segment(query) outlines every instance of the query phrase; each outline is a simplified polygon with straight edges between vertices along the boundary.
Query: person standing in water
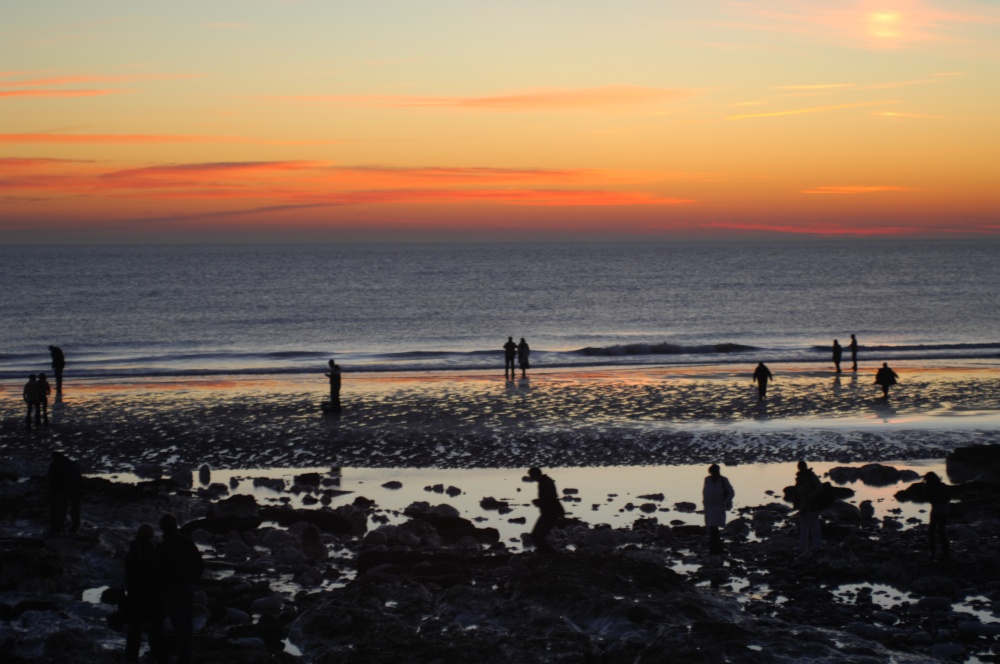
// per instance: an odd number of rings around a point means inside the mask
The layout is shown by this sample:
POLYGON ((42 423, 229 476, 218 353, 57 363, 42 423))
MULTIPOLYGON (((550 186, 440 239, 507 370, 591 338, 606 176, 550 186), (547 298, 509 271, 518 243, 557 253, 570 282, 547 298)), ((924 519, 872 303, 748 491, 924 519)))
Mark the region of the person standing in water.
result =
POLYGON ((341 383, 341 369, 332 358, 328 361, 329 373, 324 374, 330 379, 330 392, 331 412, 339 414, 341 411, 341 403, 340 399, 341 383))
POLYGON ((842 348, 837 339, 834 339, 832 349, 832 355, 833 361, 835 365, 836 373, 841 373, 841 367, 840 367, 842 356, 842 348))
POLYGON ((505 357, 505 378, 509 375, 512 379, 515 373, 514 362, 517 352, 517 344, 513 341, 512 337, 508 337, 508 341, 503 346, 505 357))
POLYGON ((884 362, 881 368, 877 370, 874 382, 875 384, 880 385, 883 391, 883 398, 887 399, 888 395, 889 387, 896 384, 898 381, 898 375, 884 362))
POLYGON ((540 509, 540 515, 531 533, 532 540, 539 553, 546 554, 555 554, 556 550, 546 539, 547 535, 565 514, 565 510, 559 498, 554 480, 544 473, 538 467, 533 467, 528 470, 528 476, 530 480, 538 483, 538 498, 532 502, 540 509))
POLYGON ((855 334, 851 334, 851 340, 849 345, 849 349, 851 354, 852 366, 852 372, 857 372, 858 367, 857 364, 858 342, 857 342, 855 334))
POLYGON ((726 524, 726 511, 732 508, 732 503, 735 493, 728 479, 720 474, 720 467, 716 464, 712 464, 709 468, 709 474, 705 479, 703 489, 703 507, 705 524, 709 531, 709 553, 715 555, 723 553, 723 549, 720 531, 726 524))
POLYGON ((54 375, 56 382, 56 390, 57 394, 61 394, 62 390, 63 371, 66 363, 64 354, 61 348, 57 346, 50 345, 48 348, 51 356, 51 362, 54 375))
POLYGON ((51 393, 51 387, 47 381, 46 375, 43 373, 38 375, 36 383, 36 388, 39 400, 38 404, 41 414, 42 422, 47 425, 48 423, 48 398, 51 393))
POLYGON ((27 410, 26 427, 30 430, 32 422, 32 413, 34 412, 36 426, 40 426, 41 422, 39 398, 39 391, 37 385, 37 376, 30 373, 28 381, 23 388, 23 399, 26 404, 27 410))
POLYGON ((529 361, 530 349, 528 344, 522 336, 517 346, 517 353, 519 366, 522 372, 522 378, 526 378, 526 370, 530 368, 529 361))
POLYGON ((799 460, 798 462, 795 486, 796 506, 799 512, 799 551, 804 552, 810 547, 816 549, 822 547, 822 539, 819 515, 820 511, 819 504, 820 493, 822 492, 822 484, 813 470, 809 468, 805 460, 799 460))
POLYGON ((768 381, 773 381, 773 375, 763 362, 760 362, 755 369, 752 380, 758 385, 759 401, 763 401, 766 397, 767 387, 768 381))

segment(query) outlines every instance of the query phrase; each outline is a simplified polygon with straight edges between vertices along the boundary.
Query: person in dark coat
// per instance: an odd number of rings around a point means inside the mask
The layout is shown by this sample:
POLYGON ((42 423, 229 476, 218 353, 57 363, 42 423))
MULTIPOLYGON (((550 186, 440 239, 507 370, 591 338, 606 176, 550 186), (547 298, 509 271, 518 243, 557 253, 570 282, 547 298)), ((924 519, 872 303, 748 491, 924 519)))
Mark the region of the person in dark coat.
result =
POLYGON ((62 392, 63 371, 66 363, 64 354, 61 348, 57 346, 51 345, 48 347, 51 357, 52 368, 56 382, 56 391, 58 395, 62 392))
POLYGON ((37 387, 37 376, 32 373, 23 388, 23 400, 25 401, 27 409, 26 426, 30 430, 32 421, 32 414, 34 413, 36 426, 41 426, 41 421, 39 399, 39 393, 37 387))
POLYGON ((548 554, 553 554, 557 552, 545 538, 551 530, 565 514, 565 510, 558 496, 554 480, 545 474, 537 467, 533 467, 528 470, 528 476, 530 480, 538 483, 538 497, 532 502, 540 509, 540 515, 531 533, 532 540, 539 553, 548 554))
POLYGON ((799 512, 799 550, 804 552, 809 548, 822 548, 822 538, 819 517, 820 510, 818 504, 823 484, 803 459, 798 462, 795 487, 796 505, 799 512))
POLYGON ((768 381, 773 381, 773 375, 763 362, 760 362, 755 369, 752 380, 756 383, 758 387, 759 401, 763 401, 766 397, 768 381))
POLYGON ((163 644, 163 623, 165 616, 163 601, 163 591, 158 573, 154 540, 154 528, 149 524, 142 524, 137 530, 135 538, 130 544, 125 561, 125 579, 126 595, 124 607, 125 617, 128 625, 125 650, 125 662, 138 662, 143 629, 145 626, 151 656, 158 662, 165 662, 165 654, 162 650, 163 644))
POLYGON ((170 513, 162 515, 159 524, 164 538, 156 548, 156 558, 157 568, 163 587, 164 606, 172 626, 176 641, 178 664, 190 664, 192 660, 193 640, 193 583, 201 577, 204 565, 201 554, 192 540, 179 532, 177 518, 170 513))
POLYGON ((332 412, 337 413, 341 412, 340 392, 341 390, 341 369, 332 358, 328 361, 329 373, 325 374, 330 380, 330 399, 332 412))
POLYGON ((942 482, 939 476, 933 472, 928 472, 924 477, 927 497, 931 507, 929 518, 929 546, 932 559, 936 557, 936 544, 940 544, 942 561, 946 562, 950 561, 950 548, 947 533, 947 529, 950 513, 950 491, 948 486, 942 482))
POLYGON ((80 512, 82 497, 82 475, 79 465, 61 452, 54 450, 48 470, 51 504, 51 529, 53 533, 59 533, 63 531, 68 510, 70 515, 70 532, 75 533, 80 527, 80 512))
POLYGON ((522 373, 522 378, 526 377, 526 370, 530 368, 529 361, 530 349, 528 344, 522 336, 517 346, 518 363, 522 373))
POLYGON ((857 364, 858 342, 857 342, 855 334, 851 334, 851 340, 849 345, 849 349, 851 354, 852 366, 852 372, 857 372, 858 367, 857 364))
POLYGON ((884 362, 881 368, 877 370, 874 382, 875 384, 880 385, 883 391, 883 397, 887 399, 890 386, 895 385, 898 381, 898 375, 884 362))
POLYGON ((517 352, 517 344, 513 341, 512 337, 508 337, 508 341, 503 346, 505 357, 505 379, 509 374, 512 379, 515 373, 514 362, 517 352))
POLYGON ((832 355, 833 361, 835 365, 836 373, 841 373, 841 367, 840 367, 842 356, 842 348, 837 339, 833 341, 832 351, 832 355))

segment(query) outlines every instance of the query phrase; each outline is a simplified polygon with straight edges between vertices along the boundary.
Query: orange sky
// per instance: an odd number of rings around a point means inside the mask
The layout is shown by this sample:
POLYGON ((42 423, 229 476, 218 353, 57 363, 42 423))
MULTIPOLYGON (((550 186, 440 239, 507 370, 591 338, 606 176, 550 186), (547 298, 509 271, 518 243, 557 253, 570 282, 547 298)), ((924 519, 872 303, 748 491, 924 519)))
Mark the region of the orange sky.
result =
POLYGON ((791 0, 689 3, 556 1, 543 3, 383 2, 371 7, 307 0, 204 0, 198 3, 36 1, 5 9, 0 41, 0 242, 472 239, 722 237, 763 234, 960 236, 1000 234, 1000 87, 1000 8, 989 2, 802 2, 791 0))

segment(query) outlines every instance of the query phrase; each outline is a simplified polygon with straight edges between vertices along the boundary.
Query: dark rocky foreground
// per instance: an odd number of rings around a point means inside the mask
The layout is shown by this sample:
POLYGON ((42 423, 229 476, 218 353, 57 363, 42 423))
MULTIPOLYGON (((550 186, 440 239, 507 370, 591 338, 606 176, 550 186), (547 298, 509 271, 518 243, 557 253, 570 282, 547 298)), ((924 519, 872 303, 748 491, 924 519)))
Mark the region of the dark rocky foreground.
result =
MULTIPOLYGON (((324 506, 337 484, 321 474, 303 474, 289 491, 312 499, 313 507, 261 506, 248 496, 223 497, 220 486, 196 489, 166 479, 131 485, 86 479, 83 528, 75 535, 49 535, 46 481, 23 468, 4 474, 0 486, 0 662, 122 662, 123 634, 108 626, 120 593, 123 555, 137 524, 172 510, 203 549, 208 569, 197 594, 195 653, 198 662, 462 662, 851 662, 1000 661, 1000 520, 999 447, 958 451, 949 458, 949 476, 964 483, 953 488, 952 562, 933 562, 926 547, 926 524, 873 519, 870 504, 839 501, 824 514, 825 550, 800 556, 793 510, 783 501, 739 510, 726 528, 727 556, 709 558, 702 527, 664 524, 642 512, 627 529, 570 521, 552 537, 563 552, 555 556, 515 552, 490 528, 481 528, 446 505, 412 504, 402 515, 388 514, 362 495, 336 510, 324 506)), ((830 474, 888 483, 893 469, 869 465, 830 474)), ((914 497, 912 485, 901 497, 914 497)))

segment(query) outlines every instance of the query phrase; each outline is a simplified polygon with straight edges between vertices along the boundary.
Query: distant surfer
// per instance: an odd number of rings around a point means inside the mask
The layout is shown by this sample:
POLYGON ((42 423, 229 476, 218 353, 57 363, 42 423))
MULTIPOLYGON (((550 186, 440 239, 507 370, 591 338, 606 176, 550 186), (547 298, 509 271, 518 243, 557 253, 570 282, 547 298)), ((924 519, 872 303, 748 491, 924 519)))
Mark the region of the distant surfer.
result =
POLYGON ((882 367, 878 369, 875 378, 874 383, 881 386, 883 393, 883 397, 887 399, 890 386, 897 384, 899 377, 884 361, 882 367))
POLYGON ((849 349, 851 354, 852 366, 852 372, 857 372, 857 361, 858 343, 855 334, 851 334, 851 340, 849 345, 849 349))
POLYGON ((769 381, 773 381, 773 375, 763 362, 760 362, 755 369, 752 380, 756 383, 758 387, 759 401, 763 401, 766 397, 767 389, 767 385, 769 381))
POLYGON ((341 412, 340 392, 341 388, 341 369, 332 358, 328 361, 329 373, 325 374, 330 380, 330 392, 331 412, 338 414, 341 412))
POLYGON ((522 373, 522 378, 526 378, 526 370, 530 368, 529 361, 530 349, 528 344, 522 336, 517 346, 518 363, 522 373))
POLYGON ((512 337, 508 337, 508 341, 503 346, 505 354, 505 379, 509 374, 512 379, 515 373, 514 362, 518 349, 517 344, 513 341, 512 337))
POLYGON ((840 367, 842 356, 842 348, 837 339, 833 341, 832 351, 832 355, 836 370, 836 373, 841 373, 841 367, 840 367))

